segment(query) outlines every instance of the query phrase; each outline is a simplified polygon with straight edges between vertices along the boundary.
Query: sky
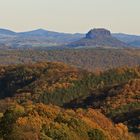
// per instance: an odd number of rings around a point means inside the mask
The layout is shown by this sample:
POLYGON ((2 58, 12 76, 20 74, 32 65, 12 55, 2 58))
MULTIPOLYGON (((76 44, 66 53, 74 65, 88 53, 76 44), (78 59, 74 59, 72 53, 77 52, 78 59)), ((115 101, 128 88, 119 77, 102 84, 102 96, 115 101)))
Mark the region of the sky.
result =
POLYGON ((93 28, 105 28, 110 30, 113 32, 119 32, 133 34, 140 34, 140 0, 0 0, 0 28, 4 28, 13 30, 18 32, 23 31, 32 30, 36 29, 41 28, 53 31, 66 32, 74 33, 77 32, 84 33, 93 28))

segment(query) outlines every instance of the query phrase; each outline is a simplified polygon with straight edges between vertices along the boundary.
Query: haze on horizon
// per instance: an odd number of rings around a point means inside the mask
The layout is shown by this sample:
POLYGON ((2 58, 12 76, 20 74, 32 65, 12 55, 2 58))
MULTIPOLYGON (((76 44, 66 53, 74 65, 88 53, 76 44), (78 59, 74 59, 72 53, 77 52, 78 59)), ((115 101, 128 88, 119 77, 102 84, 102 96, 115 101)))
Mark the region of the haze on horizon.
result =
POLYGON ((132 34, 140 34, 140 0, 83 0, 10 0, 0 0, 0 28, 5 28, 10 29, 16 31, 24 31, 36 29, 41 28, 54 31, 67 32, 75 33, 76 32, 86 32, 92 28, 96 28, 100 27, 109 29, 113 32, 120 32, 132 34))

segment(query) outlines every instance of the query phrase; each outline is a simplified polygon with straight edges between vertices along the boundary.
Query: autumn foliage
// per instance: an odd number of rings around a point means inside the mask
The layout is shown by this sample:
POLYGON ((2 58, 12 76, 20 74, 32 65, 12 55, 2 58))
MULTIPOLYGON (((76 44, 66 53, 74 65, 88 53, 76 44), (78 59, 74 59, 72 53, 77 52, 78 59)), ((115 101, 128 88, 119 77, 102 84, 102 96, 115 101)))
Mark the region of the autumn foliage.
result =
POLYGON ((41 63, 25 65, 1 66, 0 70, 0 135, 2 140, 38 140, 134 140, 134 134, 130 134, 129 131, 138 134, 139 132, 139 120, 140 100, 139 96, 140 86, 140 67, 127 68, 127 67, 107 70, 103 72, 99 71, 95 73, 83 70, 57 62, 41 62, 41 63))

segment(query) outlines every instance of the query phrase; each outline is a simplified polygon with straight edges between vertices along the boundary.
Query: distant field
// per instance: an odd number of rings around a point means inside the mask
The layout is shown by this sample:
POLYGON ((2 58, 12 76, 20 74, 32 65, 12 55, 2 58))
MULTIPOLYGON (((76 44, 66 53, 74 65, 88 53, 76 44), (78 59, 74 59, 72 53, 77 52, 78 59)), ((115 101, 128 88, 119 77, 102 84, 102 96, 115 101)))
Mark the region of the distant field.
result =
POLYGON ((26 63, 32 63, 40 61, 58 61, 73 65, 84 69, 93 70, 91 71, 99 70, 103 70, 107 69, 112 68, 127 66, 131 66, 140 65, 140 49, 93 49, 90 48, 86 49, 75 49, 55 50, 41 50, 37 49, 13 50, 0 50, 0 64, 3 65, 26 63))

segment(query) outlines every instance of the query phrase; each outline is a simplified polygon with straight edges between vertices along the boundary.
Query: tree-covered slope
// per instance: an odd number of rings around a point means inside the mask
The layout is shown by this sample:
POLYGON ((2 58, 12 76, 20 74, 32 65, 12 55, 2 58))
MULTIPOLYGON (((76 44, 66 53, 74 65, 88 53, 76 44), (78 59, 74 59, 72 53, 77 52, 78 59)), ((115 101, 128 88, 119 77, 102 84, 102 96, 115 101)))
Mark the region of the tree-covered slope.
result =
POLYGON ((134 140, 134 137, 129 134, 126 126, 120 123, 115 125, 103 115, 99 112, 89 108, 88 110, 76 109, 78 110, 65 110, 59 107, 50 105, 36 104, 27 103, 23 105, 20 105, 17 104, 13 106, 4 113, 0 120, 0 137, 5 140, 60 140, 113 140, 134 140))
POLYGON ((50 61, 52 62, 57 61, 65 63, 69 65, 72 65, 86 70, 95 71, 102 71, 107 70, 112 68, 123 67, 127 66, 132 67, 139 65, 140 65, 140 49, 103 49, 99 48, 93 49, 71 49, 53 50, 48 50, 39 48, 37 49, 25 49, 21 50, 5 49, 6 50, 0 49, 0 65, 4 65, 23 64, 33 63, 45 61, 50 61))
POLYGON ((17 97, 23 94, 31 95, 29 97, 38 102, 40 101, 46 103, 52 103, 58 105, 62 105, 71 101, 72 100, 77 98, 88 94, 94 90, 105 88, 108 86, 125 83, 129 80, 134 79, 139 77, 139 67, 135 68, 136 69, 131 68, 113 69, 100 73, 97 74, 89 72, 72 67, 66 65, 62 63, 57 63, 48 62, 44 63, 40 63, 27 65, 22 65, 3 67, 0 68, 0 96, 1 98, 10 97, 17 97))
POLYGON ((33 139, 55 139, 62 140, 66 138, 70 140, 73 138, 78 139, 84 138, 86 140, 94 139, 101 140, 107 139, 108 140, 122 140, 133 139, 128 132, 127 128, 124 124, 128 125, 130 131, 135 132, 139 132, 139 83, 140 67, 111 69, 103 72, 93 73, 60 63, 56 62, 40 62, 40 63, 24 65, 2 66, 0 68, 0 114, 1 118, 0 127, 0 134, 5 140, 9 140, 9 135, 13 140, 22 139, 24 135, 26 139, 33 137, 33 139), (114 121, 115 125, 101 114, 101 112, 114 121), (124 119, 123 115, 129 117, 124 119), (91 109, 90 108, 98 109, 98 111, 91 109), (133 124, 137 122, 137 126, 133 124), (77 108, 84 108, 81 110, 77 108), (59 106, 61 107, 56 107, 55 105, 59 106), (135 116, 131 115, 135 114, 135 116))

